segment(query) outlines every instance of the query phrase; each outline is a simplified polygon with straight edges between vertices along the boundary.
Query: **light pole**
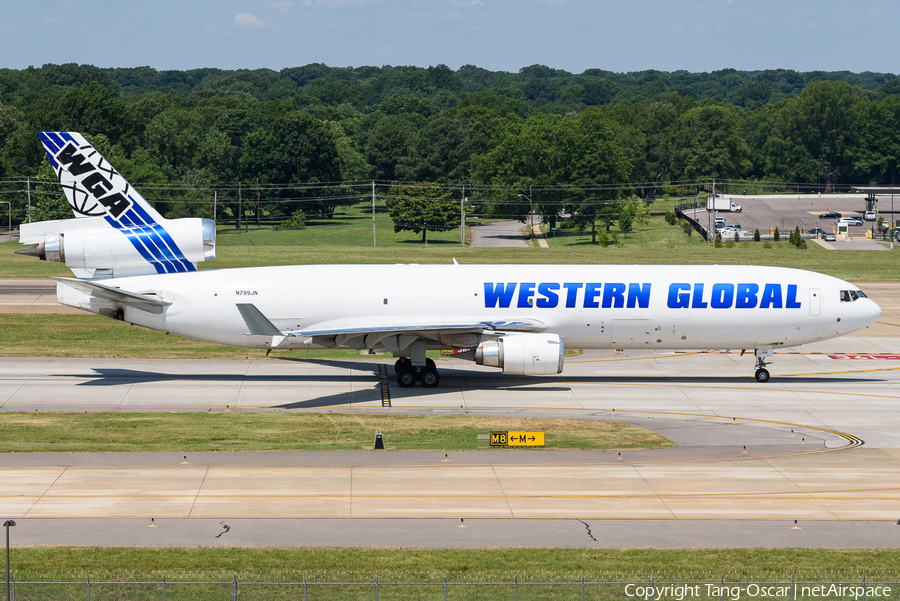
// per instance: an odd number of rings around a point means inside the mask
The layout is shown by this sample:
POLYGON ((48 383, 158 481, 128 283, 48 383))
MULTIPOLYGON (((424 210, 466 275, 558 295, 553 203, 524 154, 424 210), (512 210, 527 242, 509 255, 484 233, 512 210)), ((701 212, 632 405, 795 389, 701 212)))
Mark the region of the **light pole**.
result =
POLYGON ((531 194, 531 186, 529 186, 529 195, 519 194, 517 195, 520 197, 529 199, 529 207, 530 205, 529 214, 529 239, 533 239, 533 200, 531 194))
POLYGON ((3 525, 6 529, 6 595, 7 601, 11 601, 10 582, 10 538, 9 529, 17 524, 12 520, 7 520, 3 525))

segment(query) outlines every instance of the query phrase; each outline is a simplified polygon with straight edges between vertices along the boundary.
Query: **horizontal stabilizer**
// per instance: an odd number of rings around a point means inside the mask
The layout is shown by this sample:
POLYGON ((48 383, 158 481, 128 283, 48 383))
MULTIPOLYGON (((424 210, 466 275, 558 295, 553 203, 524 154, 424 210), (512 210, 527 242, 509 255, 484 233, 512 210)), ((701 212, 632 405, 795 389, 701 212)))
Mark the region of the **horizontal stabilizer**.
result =
POLYGON ((143 295, 90 281, 59 277, 54 277, 53 279, 64 285, 80 291, 93 297, 115 302, 119 302, 127 306, 152 313, 160 313, 164 308, 172 303, 152 295, 143 295))

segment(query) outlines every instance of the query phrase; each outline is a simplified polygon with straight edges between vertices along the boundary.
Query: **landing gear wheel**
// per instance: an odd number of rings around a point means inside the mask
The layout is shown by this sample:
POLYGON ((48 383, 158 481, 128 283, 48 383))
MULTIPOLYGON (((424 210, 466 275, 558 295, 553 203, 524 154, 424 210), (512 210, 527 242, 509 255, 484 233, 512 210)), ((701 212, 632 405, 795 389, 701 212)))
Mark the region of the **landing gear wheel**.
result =
POLYGON ((435 362, 430 358, 426 358, 426 368, 431 369, 436 369, 435 362))
POLYGON ((414 387, 419 378, 418 375, 413 368, 406 368, 398 371, 397 376, 397 382, 400 387, 407 388, 414 387))
POLYGON ((425 368, 420 375, 420 380, 424 388, 433 388, 438 386, 440 382, 440 376, 438 371, 433 368, 425 368))
POLYGON ((401 357, 395 362, 394 369, 395 374, 398 375, 403 368, 411 367, 411 363, 409 358, 405 357, 401 357))
POLYGON ((755 374, 755 378, 757 382, 764 383, 768 382, 770 378, 770 374, 768 370, 761 368, 756 370, 755 374))

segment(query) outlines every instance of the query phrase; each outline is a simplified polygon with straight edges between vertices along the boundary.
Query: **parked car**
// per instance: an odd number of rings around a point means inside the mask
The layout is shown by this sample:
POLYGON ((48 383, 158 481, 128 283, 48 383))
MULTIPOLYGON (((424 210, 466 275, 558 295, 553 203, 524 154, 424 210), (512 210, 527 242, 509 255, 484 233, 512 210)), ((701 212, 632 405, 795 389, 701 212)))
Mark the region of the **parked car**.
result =
POLYGON ((863 217, 865 221, 876 221, 877 219, 877 213, 874 211, 866 211, 863 217))
POLYGON ((825 230, 821 228, 812 228, 807 232, 810 234, 814 236, 826 235, 828 232, 825 230))
POLYGON ((841 225, 856 226, 863 226, 863 220, 857 216, 846 216, 848 217, 842 217, 837 224, 841 225))
POLYGON ((836 237, 834 233, 826 233, 824 239, 827 242, 832 242, 836 241, 836 237))
POLYGON ((834 211, 829 211, 819 215, 819 219, 838 219, 842 217, 841 213, 834 211))

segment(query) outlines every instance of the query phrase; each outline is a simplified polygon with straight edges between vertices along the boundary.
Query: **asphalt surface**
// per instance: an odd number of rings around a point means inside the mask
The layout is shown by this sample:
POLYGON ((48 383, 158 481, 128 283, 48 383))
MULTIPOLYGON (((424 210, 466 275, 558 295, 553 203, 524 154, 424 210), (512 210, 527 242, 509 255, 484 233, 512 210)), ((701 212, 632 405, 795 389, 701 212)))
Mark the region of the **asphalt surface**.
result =
POLYGON ((517 221, 508 221, 479 224, 471 227, 471 247, 528 247, 529 243, 525 228, 527 224, 517 221))

